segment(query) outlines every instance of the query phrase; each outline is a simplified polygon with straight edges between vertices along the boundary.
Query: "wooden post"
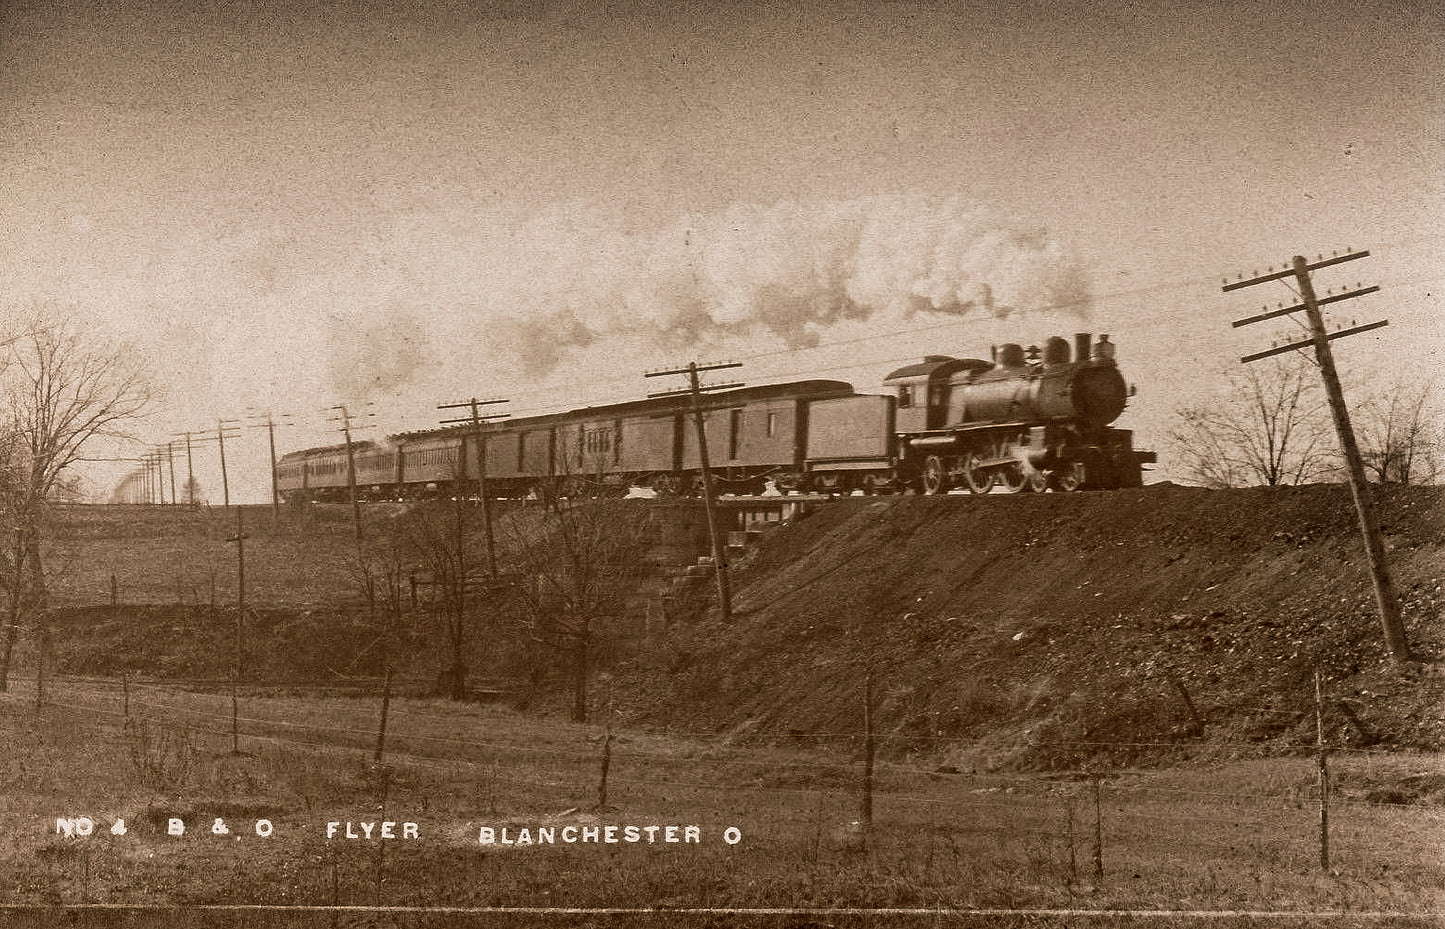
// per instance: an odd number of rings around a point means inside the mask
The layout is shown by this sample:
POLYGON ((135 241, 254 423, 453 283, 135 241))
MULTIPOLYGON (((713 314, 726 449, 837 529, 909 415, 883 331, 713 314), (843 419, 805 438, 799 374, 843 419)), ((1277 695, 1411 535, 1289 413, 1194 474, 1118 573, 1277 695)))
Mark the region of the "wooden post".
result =
POLYGON ((1317 750, 1318 770, 1317 779, 1319 794, 1319 858, 1321 870, 1327 874, 1330 869, 1329 840, 1329 783, 1326 745, 1323 726, 1323 701, 1321 676, 1317 668, 1314 674, 1315 700, 1315 711, 1317 727, 1317 750))
POLYGON ((245 608, 245 568, 244 549, 243 508, 237 506, 236 511, 236 533, 233 541, 237 543, 238 566, 238 604, 233 636, 233 662, 231 692, 232 716, 232 754, 239 754, 238 741, 238 685, 241 674, 242 656, 242 632, 245 608))
POLYGON ((1292 263, 1308 318, 1315 349, 1336 429, 1348 469, 1349 481, 1365 543, 1386 644, 1396 661, 1410 660, 1411 654, 1403 626, 1398 602, 1360 453, 1355 439, 1322 317, 1309 273, 1308 263, 1304 257, 1295 256, 1292 263))
MULTIPOLYGON (((480 406, 507 403, 506 399, 480 400, 473 397, 464 402, 438 405, 437 409, 468 409, 470 414, 468 418, 442 420, 443 424, 469 422, 472 427, 472 436, 478 463, 477 488, 484 524, 484 538, 488 572, 495 579, 497 572, 494 535, 486 466, 486 436, 482 429, 483 421, 499 416, 504 417, 510 414, 488 414, 484 417, 479 410, 480 406)), ((460 448, 460 459, 458 463, 458 485, 466 475, 465 461, 466 443, 463 438, 460 448)))
POLYGON ((1066 811, 1069 857, 1069 881, 1071 885, 1077 883, 1077 858, 1075 842, 1075 800, 1076 794, 1071 791, 1066 797, 1066 811))
POLYGON ((607 808, 607 800, 608 776, 610 764, 610 748, 613 737, 610 726, 610 711, 605 728, 605 732, 602 749, 597 809, 604 812, 607 808))
POLYGON ((873 815, 873 798, 875 749, 873 711, 873 673, 871 666, 865 675, 864 726, 864 762, 861 822, 865 847, 871 830, 873 815))
POLYGON ((730 588, 725 546, 722 541, 716 510, 715 495, 711 472, 702 406, 697 364, 693 361, 688 367, 693 404, 693 413, 703 485, 705 511, 707 520, 719 602, 721 620, 725 623, 731 622, 730 588))
POLYGON ((279 517, 280 497, 274 432, 275 424, 272 416, 268 413, 267 422, 271 472, 272 496, 273 525, 279 523, 279 517))
POLYGON ((218 419, 218 428, 217 432, 219 447, 219 455, 223 481, 223 498, 224 506, 229 507, 229 488, 224 439, 225 435, 225 422, 218 419))
MULTIPOLYGON (((686 368, 667 371, 650 372, 644 375, 650 377, 687 373, 690 387, 683 391, 674 391, 648 395, 652 397, 671 396, 684 392, 690 393, 698 447, 699 462, 703 484, 705 510, 707 519, 719 601, 721 621, 730 623, 732 618, 730 588, 726 555, 726 546, 720 532, 717 515, 704 421, 699 371, 738 367, 739 363, 725 363, 701 367, 695 362, 690 362, 686 368)), ((707 388, 713 390, 742 386, 740 383, 707 388)))
POLYGON ((179 502, 176 494, 175 477, 175 465, 173 449, 174 442, 168 440, 166 446, 167 461, 168 465, 171 500, 172 506, 179 502))
POLYGON ((350 502, 353 513, 355 534, 358 545, 363 539, 363 533, 356 481, 356 473, 354 451, 351 433, 349 412, 344 404, 334 408, 339 410, 344 437, 348 463, 348 489, 350 502))
POLYGON ((1176 691, 1187 711, 1190 718, 1194 734, 1202 736, 1205 732, 1205 724, 1188 692, 1176 676, 1171 673, 1168 677, 1168 681, 1176 691))
POLYGON ((195 485, 193 465, 193 459, 192 440, 190 431, 185 433, 186 443, 187 477, 186 485, 187 495, 187 505, 193 505, 196 503, 195 496, 195 485))
POLYGON ((38 629, 37 681, 35 703, 35 708, 37 712, 42 709, 44 701, 45 667, 49 651, 49 626, 44 607, 36 611, 36 622, 38 629))
POLYGON ((1094 845, 1093 854, 1094 876, 1096 884, 1102 883, 1104 872, 1102 854, 1102 824, 1101 801, 1101 779, 1096 773, 1091 780, 1094 810, 1094 845))
POLYGON ((383 761, 389 707, 390 687, 394 671, 388 664, 385 670, 383 685, 381 707, 378 732, 374 755, 374 761, 379 764, 383 761))

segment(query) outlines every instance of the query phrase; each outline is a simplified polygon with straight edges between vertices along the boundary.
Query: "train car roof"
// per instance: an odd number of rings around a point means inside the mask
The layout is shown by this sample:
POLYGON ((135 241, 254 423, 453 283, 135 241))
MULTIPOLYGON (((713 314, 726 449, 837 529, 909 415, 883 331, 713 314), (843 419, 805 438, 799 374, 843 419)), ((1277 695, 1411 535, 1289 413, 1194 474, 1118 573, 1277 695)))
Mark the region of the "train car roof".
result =
MULTIPOLYGON (((345 452, 347 448, 347 442, 334 445, 315 447, 289 452, 283 455, 278 459, 278 463, 286 461, 290 459, 339 452, 345 452)), ((353 452, 357 453, 377 448, 377 443, 371 440, 358 440, 350 443, 353 452)))
MULTIPOLYGON (((677 394, 576 409, 534 416, 483 422, 482 427, 488 431, 534 428, 579 420, 637 415, 666 415, 691 409, 690 393, 682 391, 677 394)), ((855 388, 847 382, 824 379, 807 380, 706 392, 707 408, 715 408, 788 396, 828 397, 853 394, 855 388)), ((443 428, 406 432, 392 437, 395 441, 424 440, 442 434, 463 434, 473 429, 470 425, 462 424, 443 428)))
POLYGON ((994 363, 980 359, 959 359, 948 356, 928 356, 920 363, 903 367, 887 375, 885 382, 898 379, 926 377, 946 377, 962 370, 967 370, 977 374, 995 367, 994 363))

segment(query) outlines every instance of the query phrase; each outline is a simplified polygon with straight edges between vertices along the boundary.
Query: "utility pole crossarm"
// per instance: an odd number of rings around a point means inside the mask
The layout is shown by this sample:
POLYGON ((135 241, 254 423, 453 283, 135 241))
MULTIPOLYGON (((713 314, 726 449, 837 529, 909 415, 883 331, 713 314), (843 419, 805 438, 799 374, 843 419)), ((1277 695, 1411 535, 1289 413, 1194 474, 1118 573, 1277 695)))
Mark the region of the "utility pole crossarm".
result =
MULTIPOLYGON (((647 393, 648 399, 654 399, 672 397, 689 396, 693 394, 693 388, 689 387, 666 391, 647 393)), ((741 382, 713 385, 700 385, 697 389, 702 392, 712 392, 735 389, 746 385, 741 382)))
MULTIPOLYGON (((1312 337, 1311 338, 1288 343, 1266 350, 1241 357, 1241 363, 1250 363, 1268 357, 1315 346, 1317 341, 1312 337)), ((1325 339, 1330 341, 1388 326, 1388 320, 1382 320, 1326 334, 1325 339)))
MULTIPOLYGON (((1231 283, 1226 281, 1222 288, 1222 292, 1230 292, 1263 283, 1297 276, 1297 269, 1293 265, 1277 272, 1273 272, 1246 280, 1242 279, 1231 283)), ((1352 252, 1347 249, 1347 253, 1343 255, 1333 255, 1327 259, 1321 256, 1312 264, 1306 264, 1304 269, 1308 272, 1353 260, 1364 258, 1370 255, 1369 251, 1352 252)), ((1297 262, 1305 260, 1297 257, 1293 260, 1297 262)))
MULTIPOLYGON (((1255 323, 1306 310, 1304 304, 1295 304, 1287 307, 1279 307, 1254 316, 1235 321, 1231 324, 1235 329, 1255 323)), ((1341 301, 1378 292, 1380 288, 1375 285, 1317 299, 1316 304, 1322 306, 1341 301)))

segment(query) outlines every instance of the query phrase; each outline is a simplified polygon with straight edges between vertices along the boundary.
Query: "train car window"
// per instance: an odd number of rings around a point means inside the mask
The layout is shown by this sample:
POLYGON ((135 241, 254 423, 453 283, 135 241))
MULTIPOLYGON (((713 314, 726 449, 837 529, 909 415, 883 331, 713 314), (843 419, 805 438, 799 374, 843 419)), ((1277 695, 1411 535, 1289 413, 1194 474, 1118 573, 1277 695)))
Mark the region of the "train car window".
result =
POLYGON ((778 412, 767 412, 766 429, 766 436, 771 439, 777 436, 778 412))
POLYGON ((901 409, 913 407, 913 396, 912 387, 908 385, 902 385, 898 387, 898 407, 901 409))

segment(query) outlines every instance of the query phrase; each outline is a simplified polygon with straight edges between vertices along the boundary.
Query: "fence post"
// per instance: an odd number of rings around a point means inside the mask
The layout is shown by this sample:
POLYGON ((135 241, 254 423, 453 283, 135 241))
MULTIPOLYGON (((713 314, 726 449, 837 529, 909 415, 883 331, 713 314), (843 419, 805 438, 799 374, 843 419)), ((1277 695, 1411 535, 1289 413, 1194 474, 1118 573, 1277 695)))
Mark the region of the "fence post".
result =
POLYGON ((378 732, 374 755, 374 762, 381 763, 384 757, 387 724, 391 683, 394 669, 389 665, 385 669, 378 732))
POLYGON ((1329 836, 1329 785, 1327 753, 1323 724, 1323 702, 1322 685, 1320 672, 1317 668, 1314 673, 1315 711, 1317 730, 1317 747, 1319 803, 1319 858, 1321 870, 1327 874, 1330 869, 1329 836))
POLYGON ((607 790, 608 774, 610 763, 610 747, 613 737, 610 726, 610 712, 605 727, 601 758, 597 809, 604 812, 607 808, 607 790))
POLYGON ((1101 779, 1096 772, 1091 778, 1094 812, 1094 840, 1093 859, 1095 884, 1102 884, 1104 873, 1102 851, 1101 779))
POLYGON ((873 820, 873 801, 875 746, 873 711, 873 672, 871 666, 865 675, 863 792, 861 814, 862 838, 866 849, 873 820))

